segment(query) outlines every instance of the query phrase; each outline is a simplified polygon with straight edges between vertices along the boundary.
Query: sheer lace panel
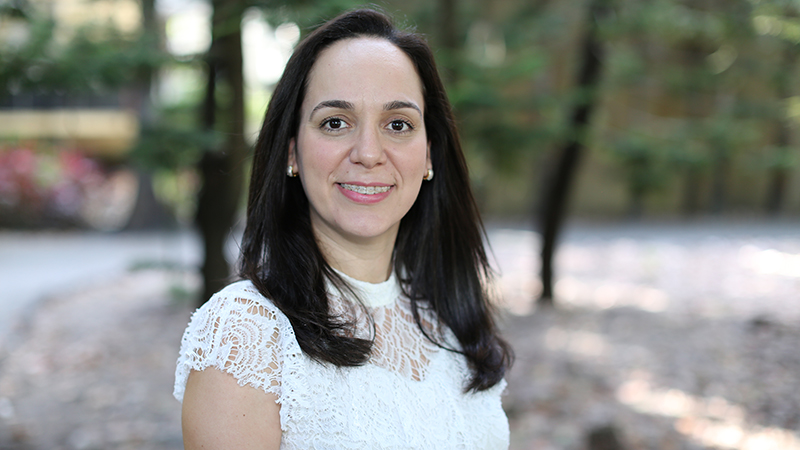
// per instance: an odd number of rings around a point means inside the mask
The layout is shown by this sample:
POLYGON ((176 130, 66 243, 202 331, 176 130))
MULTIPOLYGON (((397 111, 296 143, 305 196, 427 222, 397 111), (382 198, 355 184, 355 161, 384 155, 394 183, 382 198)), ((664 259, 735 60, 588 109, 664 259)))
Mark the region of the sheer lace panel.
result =
MULTIPOLYGON (((365 339, 374 338, 370 359, 370 363, 417 381, 425 379, 432 355, 440 349, 424 336, 414 320, 410 301, 404 297, 398 297, 395 301, 384 306, 363 308, 355 306, 353 302, 344 299, 340 296, 333 296, 331 309, 334 313, 356 323, 356 336, 365 339)), ((442 339, 433 314, 428 310, 420 308, 421 322, 428 336, 434 339, 442 339)))

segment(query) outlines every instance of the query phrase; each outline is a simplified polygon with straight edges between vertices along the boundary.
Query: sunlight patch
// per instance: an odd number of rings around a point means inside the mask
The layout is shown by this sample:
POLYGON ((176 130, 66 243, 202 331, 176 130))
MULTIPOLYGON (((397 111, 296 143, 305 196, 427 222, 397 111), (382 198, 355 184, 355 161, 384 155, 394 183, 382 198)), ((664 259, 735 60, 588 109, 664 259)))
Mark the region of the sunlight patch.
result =
POLYGON ((744 408, 719 397, 706 398, 694 396, 677 389, 654 388, 647 379, 650 377, 645 372, 636 372, 618 388, 616 395, 618 401, 636 411, 646 414, 675 418, 674 426, 677 431, 701 445, 724 449, 741 450, 800 450, 800 438, 789 430, 775 427, 763 427, 746 424, 744 408))

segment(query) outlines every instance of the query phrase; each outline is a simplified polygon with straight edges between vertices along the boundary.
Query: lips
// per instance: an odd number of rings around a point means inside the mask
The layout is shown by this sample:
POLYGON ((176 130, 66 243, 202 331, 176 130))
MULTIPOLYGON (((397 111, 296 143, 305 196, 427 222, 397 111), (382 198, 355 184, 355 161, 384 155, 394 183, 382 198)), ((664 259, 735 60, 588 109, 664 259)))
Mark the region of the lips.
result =
POLYGON ((392 186, 367 186, 351 184, 343 183, 339 183, 340 186, 346 190, 354 192, 359 194, 366 195, 373 195, 385 193, 391 190, 392 186))

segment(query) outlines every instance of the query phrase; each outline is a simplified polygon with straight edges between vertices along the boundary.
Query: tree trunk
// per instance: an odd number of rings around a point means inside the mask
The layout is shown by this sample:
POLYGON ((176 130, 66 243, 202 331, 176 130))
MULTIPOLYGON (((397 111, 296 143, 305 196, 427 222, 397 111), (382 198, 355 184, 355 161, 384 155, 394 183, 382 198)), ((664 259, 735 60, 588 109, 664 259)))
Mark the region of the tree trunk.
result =
POLYGON ((591 429, 588 434, 587 441, 588 450, 623 450, 626 448, 623 444, 619 432, 615 426, 611 425, 607 425, 591 429))
POLYGON ((700 168, 689 166, 684 169, 684 177, 682 205, 681 207, 684 217, 694 217, 699 210, 700 202, 700 168))
POLYGON ((632 221, 637 222, 641 220, 644 215, 644 202, 645 198, 646 190, 641 188, 631 189, 630 202, 628 210, 628 219, 632 221))
POLYGON ((783 208, 784 199, 786 195, 786 188, 788 184, 788 170, 784 167, 775 167, 771 169, 770 183, 768 189, 767 208, 767 213, 772 216, 776 216, 780 214, 783 208))
MULTIPOLYGON (((153 68, 149 66, 144 66, 140 68, 138 76, 138 85, 140 105, 138 113, 140 121, 143 127, 152 126, 156 119, 151 97, 151 91, 155 75, 153 68)), ((161 47, 161 36, 155 10, 155 0, 141 0, 142 22, 144 36, 156 47, 161 47)))
POLYGON ((456 81, 457 77, 456 67, 458 65, 455 60, 459 44, 458 40, 457 21, 456 0, 438 0, 438 22, 440 33, 440 48, 445 51, 445 63, 442 69, 442 75, 446 86, 450 86, 456 81))
MULTIPOLYGON (((708 114, 702 85, 698 85, 693 74, 706 64, 706 54, 696 42, 689 41, 682 47, 684 58, 684 67, 687 79, 686 83, 689 93, 683 97, 686 107, 686 115, 689 120, 689 139, 698 140, 702 134, 700 123, 708 114)), ((701 177, 704 173, 699 161, 703 159, 702 155, 695 159, 688 155, 685 167, 683 184, 684 188, 682 199, 681 209, 685 217, 695 217, 699 211, 701 203, 701 177)))
POLYGON ((154 230, 165 229, 173 227, 175 223, 173 216, 164 204, 158 200, 154 192, 151 173, 145 170, 137 169, 136 172, 138 183, 135 203, 128 220, 124 227, 125 230, 154 230))
MULTIPOLYGON (((789 129, 793 124, 782 114, 776 122, 777 130, 775 141, 776 152, 780 152, 770 172, 770 179, 766 202, 766 210, 769 215, 778 216, 782 211, 789 179, 789 170, 782 160, 790 144, 789 129)), ((775 76, 776 92, 779 101, 784 101, 791 97, 791 85, 790 81, 793 73, 797 54, 792 44, 783 43, 784 47, 782 63, 775 76)))
POLYGON ((243 186, 243 162, 246 152, 244 137, 244 86, 242 68, 241 25, 242 7, 235 0, 213 0, 212 43, 208 58, 208 79, 202 111, 202 121, 204 129, 221 131, 224 138, 221 149, 210 148, 205 152, 198 169, 203 179, 203 185, 199 194, 196 221, 202 237, 205 254, 202 270, 203 292, 197 303, 201 304, 230 281, 231 270, 224 253, 225 243, 235 222, 243 186), (219 106, 216 100, 217 83, 225 83, 231 96, 229 101, 219 106))
POLYGON ((712 182, 711 205, 711 212, 716 215, 722 214, 725 210, 727 206, 727 194, 728 178, 730 170, 730 159, 728 149, 721 147, 719 143, 715 143, 715 148, 712 149, 713 166, 712 167, 712 182))
POLYGON ((543 290, 539 299, 539 305, 553 305, 553 257, 566 210, 569 190, 574 183, 579 162, 584 150, 584 138, 589 127, 591 113, 596 107, 598 99, 597 93, 604 56, 599 34, 598 21, 610 11, 609 0, 592 0, 589 10, 586 33, 582 42, 578 78, 577 91, 584 94, 572 109, 569 125, 571 131, 558 156, 555 169, 550 175, 543 190, 542 208, 540 214, 540 226, 542 237, 541 260, 541 277, 543 290))
MULTIPOLYGON (((130 230, 159 229, 170 227, 174 225, 174 220, 169 210, 157 199, 153 190, 151 173, 141 169, 136 171, 139 183, 134 207, 130 217, 123 229, 130 230)), ((151 98, 151 91, 155 75, 153 68, 144 64, 138 71, 136 78, 136 88, 137 114, 141 128, 145 130, 153 127, 157 119, 151 98)), ((159 47, 161 42, 160 38, 161 34, 155 11, 155 0, 141 0, 142 24, 144 36, 155 47, 159 47)))

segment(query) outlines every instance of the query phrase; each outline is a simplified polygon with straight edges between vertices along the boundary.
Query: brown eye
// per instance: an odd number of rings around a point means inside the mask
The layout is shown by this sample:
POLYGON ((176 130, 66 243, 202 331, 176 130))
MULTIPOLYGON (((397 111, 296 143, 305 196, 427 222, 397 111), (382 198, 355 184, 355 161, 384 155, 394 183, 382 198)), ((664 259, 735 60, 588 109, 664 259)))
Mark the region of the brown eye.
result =
POLYGON ((329 117, 322 121, 319 128, 328 133, 334 133, 343 132, 351 126, 343 119, 336 117, 329 117))
POLYGON ((412 128, 411 127, 409 123, 402 120, 395 120, 390 123, 390 128, 392 131, 399 132, 408 131, 412 128))

